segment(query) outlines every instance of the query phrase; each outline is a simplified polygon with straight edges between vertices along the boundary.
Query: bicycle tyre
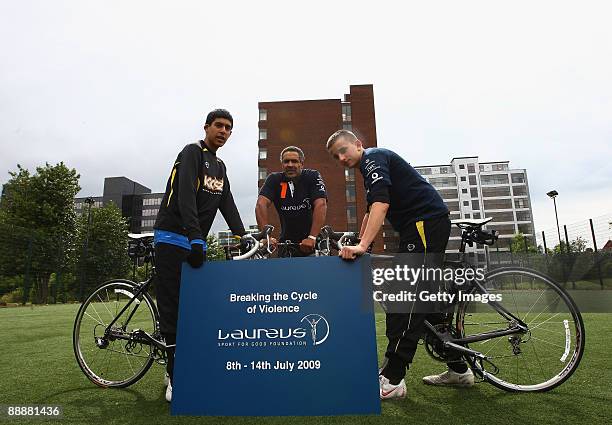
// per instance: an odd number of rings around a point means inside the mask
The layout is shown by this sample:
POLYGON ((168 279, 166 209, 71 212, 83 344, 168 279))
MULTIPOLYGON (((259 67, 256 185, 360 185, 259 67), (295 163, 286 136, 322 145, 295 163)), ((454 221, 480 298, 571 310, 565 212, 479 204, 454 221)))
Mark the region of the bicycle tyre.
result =
MULTIPOLYGON (((113 341, 106 347, 102 348, 95 344, 95 338, 102 336, 104 330, 114 317, 109 307, 113 306, 116 315, 124 304, 130 300, 136 291, 137 284, 131 281, 122 279, 114 279, 101 284, 88 296, 79 309, 73 326, 73 349, 78 364, 80 368, 90 381, 101 387, 107 388, 111 387, 122 388, 130 386, 142 378, 152 365, 154 361, 153 352, 150 346, 145 347, 140 343, 140 351, 127 349, 126 342, 121 340, 113 341), (115 357, 125 358, 125 362, 121 361, 111 365, 111 361, 109 357, 111 352, 124 355, 115 357), (104 357, 101 363, 106 363, 106 370, 99 364, 100 356, 104 357), (139 363, 135 368, 130 358, 139 363), (100 312, 96 308, 96 304, 101 305, 100 312), (114 303, 111 299, 111 294, 115 298, 114 303), (91 320, 84 321, 85 316, 91 320), (90 321, 96 322, 94 326, 90 321)), ((137 328, 144 330, 152 335, 158 335, 159 314, 156 306, 150 295, 145 292, 141 296, 135 306, 136 312, 131 318, 128 326, 136 327, 123 330, 127 333, 137 328), (146 310, 142 309, 138 310, 142 304, 146 306, 146 310)), ((116 325, 129 316, 130 308, 120 318, 116 325)))
MULTIPOLYGON (((498 337, 496 342, 489 344, 493 339, 472 343, 470 348, 488 355, 495 348, 506 355, 494 356, 498 373, 494 374, 487 370, 487 361, 483 366, 471 356, 466 356, 466 360, 477 375, 498 388, 512 392, 542 392, 552 390, 566 381, 576 370, 584 353, 585 343, 585 330, 583 320, 578 308, 566 290, 548 276, 535 270, 519 267, 506 267, 492 270, 485 275, 484 284, 486 289, 491 290, 497 286, 497 292, 503 296, 502 305, 526 323, 530 329, 524 340, 517 335, 498 337), (534 379, 526 359, 529 347, 533 350, 532 356, 536 359, 543 379, 534 379), (549 365, 543 368, 541 355, 548 353, 549 365), (535 306, 542 300, 545 307, 551 309, 548 313, 535 306), (515 372, 509 369, 513 357, 515 372), (504 362, 505 370, 499 369, 499 362, 504 362), (511 293, 503 287, 508 282, 511 293), (524 354, 522 366, 518 357, 524 354), (535 342, 543 344, 536 350, 535 342), (523 350, 522 344, 532 343, 523 350), (536 294, 538 298, 530 305, 536 294), (506 339, 508 344, 499 344, 506 339), (518 354, 513 351, 518 346, 518 354), (528 311, 521 315, 521 310, 528 311), (526 382, 530 379, 535 382, 526 382)), ((456 319, 456 330, 459 338, 487 331, 487 326, 499 329, 498 323, 494 326, 489 322, 476 332, 466 332, 466 326, 473 320, 474 316, 480 316, 480 321, 493 317, 498 317, 509 322, 490 306, 486 304, 488 312, 478 314, 477 310, 483 310, 483 306, 474 306, 473 300, 459 303, 456 319)), ((469 293, 474 294, 481 292, 474 286, 469 293)))

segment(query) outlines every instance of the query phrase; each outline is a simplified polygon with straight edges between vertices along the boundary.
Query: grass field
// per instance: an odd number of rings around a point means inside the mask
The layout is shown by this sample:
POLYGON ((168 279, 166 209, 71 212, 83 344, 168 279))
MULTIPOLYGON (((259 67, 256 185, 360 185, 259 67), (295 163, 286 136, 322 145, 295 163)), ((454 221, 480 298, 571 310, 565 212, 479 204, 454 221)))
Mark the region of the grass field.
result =
MULTIPOLYGON (((480 383, 469 389, 436 388, 421 384, 421 376, 442 370, 445 366, 430 359, 420 346, 407 380, 408 399, 382 403, 382 416, 300 417, 261 418, 219 417, 169 417, 169 406, 164 400, 163 367, 155 365, 141 381, 126 390, 101 389, 90 383, 77 366, 72 349, 71 332, 78 305, 65 305, 10 308, 0 309, 0 404, 32 404, 61 405, 65 414, 60 423, 89 424, 144 424, 205 423, 326 424, 362 423, 373 424, 516 424, 554 424, 575 423, 596 424, 610 423, 612 416, 612 375, 610 343, 612 336, 612 314, 596 313, 584 314, 586 326, 586 350, 579 368, 569 381, 551 392, 540 394, 513 394, 502 391, 486 383, 480 383)), ((381 357, 385 343, 383 315, 377 313, 378 350, 381 357)), ((3 423, 25 423, 29 421, 0 418, 3 423)), ((28 423, 41 423, 41 420, 31 419, 28 423)))

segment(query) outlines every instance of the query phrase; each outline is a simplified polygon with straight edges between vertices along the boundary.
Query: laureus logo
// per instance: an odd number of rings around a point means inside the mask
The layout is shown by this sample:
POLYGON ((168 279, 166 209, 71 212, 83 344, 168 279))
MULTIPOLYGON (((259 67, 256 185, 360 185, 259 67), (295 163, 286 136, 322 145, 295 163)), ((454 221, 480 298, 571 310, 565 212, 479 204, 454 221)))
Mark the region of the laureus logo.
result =
POLYGON ((218 333, 217 337, 219 341, 226 340, 235 340, 239 341, 244 340, 302 340, 308 338, 312 341, 312 345, 315 346, 322 344, 329 338, 330 328, 328 321, 322 316, 318 314, 308 314, 302 318, 299 323, 304 327, 286 328, 266 328, 236 329, 228 330, 218 329, 218 333))
POLYGON ((323 343, 328 338, 330 330, 329 325, 326 319, 322 316, 318 314, 309 314, 301 319, 300 323, 306 322, 310 325, 311 337, 313 345, 319 345, 323 343))

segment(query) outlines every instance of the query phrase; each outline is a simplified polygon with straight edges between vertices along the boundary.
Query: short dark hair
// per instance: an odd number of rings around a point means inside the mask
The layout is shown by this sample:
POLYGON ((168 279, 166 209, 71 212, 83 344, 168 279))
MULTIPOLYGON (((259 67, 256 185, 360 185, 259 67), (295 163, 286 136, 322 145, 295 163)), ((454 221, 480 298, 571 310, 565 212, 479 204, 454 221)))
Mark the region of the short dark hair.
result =
POLYGON ((216 109, 210 112, 209 112, 206 118, 205 124, 209 125, 212 124, 215 119, 219 118, 223 118, 229 120, 233 128, 233 118, 229 111, 225 109, 216 109))
POLYGON ((348 139, 350 142, 354 142, 358 139, 357 138, 354 133, 348 130, 342 129, 337 131, 331 135, 326 143, 326 149, 329 150, 338 139, 344 138, 348 139))
POLYGON ((294 152, 298 153, 299 160, 303 163, 305 160, 305 156, 302 150, 299 148, 295 146, 289 146, 285 148, 281 152, 280 156, 280 160, 282 163, 284 153, 289 152, 294 152))

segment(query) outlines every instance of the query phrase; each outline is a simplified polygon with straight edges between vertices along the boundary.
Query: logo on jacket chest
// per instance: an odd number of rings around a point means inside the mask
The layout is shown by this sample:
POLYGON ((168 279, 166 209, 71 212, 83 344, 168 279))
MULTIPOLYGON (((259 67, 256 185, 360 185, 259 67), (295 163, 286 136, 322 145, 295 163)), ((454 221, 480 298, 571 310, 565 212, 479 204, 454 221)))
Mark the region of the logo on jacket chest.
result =
POLYGON ((223 187, 224 183, 223 179, 217 178, 212 176, 204 175, 203 178, 204 179, 203 183, 203 187, 202 189, 210 192, 219 193, 223 191, 223 187))

